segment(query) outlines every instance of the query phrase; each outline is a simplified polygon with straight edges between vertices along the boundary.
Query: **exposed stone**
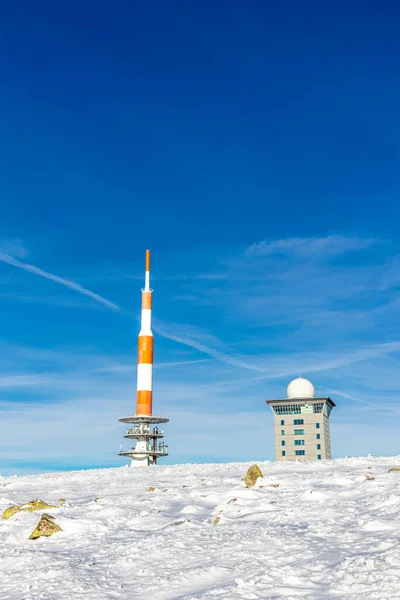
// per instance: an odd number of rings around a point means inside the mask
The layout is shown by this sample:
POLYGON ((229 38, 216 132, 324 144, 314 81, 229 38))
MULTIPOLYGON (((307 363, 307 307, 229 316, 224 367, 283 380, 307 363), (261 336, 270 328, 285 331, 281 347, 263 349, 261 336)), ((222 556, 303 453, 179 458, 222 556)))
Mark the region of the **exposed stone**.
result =
POLYGON ((71 504, 64 499, 62 498, 60 498, 58 502, 59 502, 59 506, 62 507, 71 507, 71 504))
POLYGON ((245 477, 245 482, 246 488, 253 487, 257 481, 258 477, 263 477, 263 475, 258 465, 255 464, 249 468, 245 477))
POLYGON ((237 501, 237 499, 238 498, 234 497, 230 500, 229 500, 228 504, 233 503, 237 501))
POLYGON ((375 477, 369 476, 371 475, 366 475, 366 480, 372 481, 375 480, 375 477))
POLYGON ((170 523, 170 525, 176 526, 187 523, 191 523, 191 519, 189 518, 187 518, 187 519, 175 521, 175 522, 170 523))
POLYGON ((155 487, 149 487, 148 490, 148 492, 154 492, 155 491, 155 487))
POLYGON ((12 516, 18 512, 20 512, 21 509, 19 505, 11 505, 13 506, 9 506, 7 509, 6 508, 2 514, 2 519, 4 520, 8 519, 12 516))
POLYGON ((42 515, 40 520, 32 533, 29 537, 29 539, 33 540, 43 536, 48 537, 52 535, 57 532, 61 532, 62 530, 54 521, 54 517, 46 513, 42 515))
POLYGON ((212 524, 216 525, 217 524, 220 522, 221 519, 218 515, 213 521, 212 519, 212 524))
POLYGON ((281 487, 280 486, 280 484, 268 484, 268 487, 275 488, 281 487))
POLYGON ((50 505, 43 501, 37 499, 35 500, 31 500, 29 503, 17 505, 13 505, 9 507, 3 512, 2 517, 3 520, 9 519, 10 517, 19 512, 26 511, 33 512, 39 510, 49 509, 54 508, 58 508, 54 505, 50 505))
POLYGON ((392 469, 391 467, 388 471, 388 473, 393 472, 400 472, 400 468, 394 467, 392 469))

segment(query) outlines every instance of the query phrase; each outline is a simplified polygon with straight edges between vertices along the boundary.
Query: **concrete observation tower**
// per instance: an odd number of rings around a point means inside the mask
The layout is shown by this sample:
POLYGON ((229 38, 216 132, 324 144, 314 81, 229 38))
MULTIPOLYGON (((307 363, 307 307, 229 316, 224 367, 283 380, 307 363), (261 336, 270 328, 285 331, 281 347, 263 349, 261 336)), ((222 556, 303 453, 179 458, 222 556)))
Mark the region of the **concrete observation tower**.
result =
POLYGON ((322 460, 331 458, 331 449, 329 417, 335 404, 328 396, 316 397, 314 386, 309 380, 300 377, 290 382, 287 388, 287 399, 266 400, 272 410, 274 417, 275 451, 275 461, 303 460, 322 460))
POLYGON ((152 409, 153 336, 151 328, 152 300, 152 291, 150 287, 150 251, 146 250, 145 286, 142 293, 141 327, 138 340, 137 394, 135 415, 119 419, 120 422, 133 425, 126 433, 125 438, 137 440, 135 448, 123 449, 121 444, 120 456, 132 458, 131 467, 155 465, 158 458, 168 455, 168 447, 163 443, 164 432, 157 425, 168 422, 167 418, 153 416, 152 409))

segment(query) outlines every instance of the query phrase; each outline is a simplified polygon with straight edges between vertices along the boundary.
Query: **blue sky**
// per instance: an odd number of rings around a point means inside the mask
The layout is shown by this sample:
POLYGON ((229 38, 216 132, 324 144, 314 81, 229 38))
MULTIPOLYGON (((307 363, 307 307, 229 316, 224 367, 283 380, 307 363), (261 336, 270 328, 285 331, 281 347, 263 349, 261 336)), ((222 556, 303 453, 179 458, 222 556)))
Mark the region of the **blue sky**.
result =
POLYGON ((329 394, 338 405, 331 417, 333 456, 398 453, 400 337, 399 148, 400 100, 398 27, 400 12, 395 2, 315 2, 154 2, 150 5, 127 2, 61 2, 14 2, 1 8, 0 30, 0 169, 2 217, 0 227, 0 472, 4 474, 122 464, 116 455, 125 427, 117 419, 134 411, 136 346, 145 248, 151 248, 156 350, 154 411, 172 419, 168 426, 169 462, 242 460, 273 458, 272 416, 263 399, 283 397, 289 380, 301 373, 312 380, 319 394, 329 394))

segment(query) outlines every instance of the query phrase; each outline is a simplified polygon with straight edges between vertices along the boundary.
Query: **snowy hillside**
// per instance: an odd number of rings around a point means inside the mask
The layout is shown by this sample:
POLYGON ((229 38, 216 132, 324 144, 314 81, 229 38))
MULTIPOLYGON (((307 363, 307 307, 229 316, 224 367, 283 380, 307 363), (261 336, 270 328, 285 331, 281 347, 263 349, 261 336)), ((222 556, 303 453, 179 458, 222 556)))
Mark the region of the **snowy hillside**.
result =
POLYGON ((112 469, 5 478, 0 478, 0 512, 10 504, 24 503, 36 498, 56 504, 64 497, 70 505, 48 510, 63 531, 34 541, 28 539, 42 513, 21 512, 0 523, 0 598, 5 600, 72 599, 98 600, 249 599, 309 599, 384 600, 400 598, 400 472, 387 472, 392 467, 400 467, 399 457, 347 459, 318 463, 258 463, 265 477, 248 490, 241 480, 250 464, 160 466, 139 471, 125 467, 112 469))

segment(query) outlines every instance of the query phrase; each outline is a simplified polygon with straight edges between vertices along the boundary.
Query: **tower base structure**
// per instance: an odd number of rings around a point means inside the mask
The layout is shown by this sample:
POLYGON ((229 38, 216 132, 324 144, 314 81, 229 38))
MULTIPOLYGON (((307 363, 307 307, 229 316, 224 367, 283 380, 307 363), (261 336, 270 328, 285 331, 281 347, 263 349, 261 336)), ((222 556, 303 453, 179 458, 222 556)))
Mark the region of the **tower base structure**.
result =
POLYGON ((124 438, 137 440, 135 448, 130 448, 125 451, 122 447, 118 455, 131 458, 131 467, 144 467, 157 464, 158 458, 168 456, 168 447, 163 443, 164 431, 159 429, 156 425, 169 422, 169 419, 155 416, 137 415, 125 417, 118 420, 123 423, 131 424, 134 426, 129 428, 124 438))

